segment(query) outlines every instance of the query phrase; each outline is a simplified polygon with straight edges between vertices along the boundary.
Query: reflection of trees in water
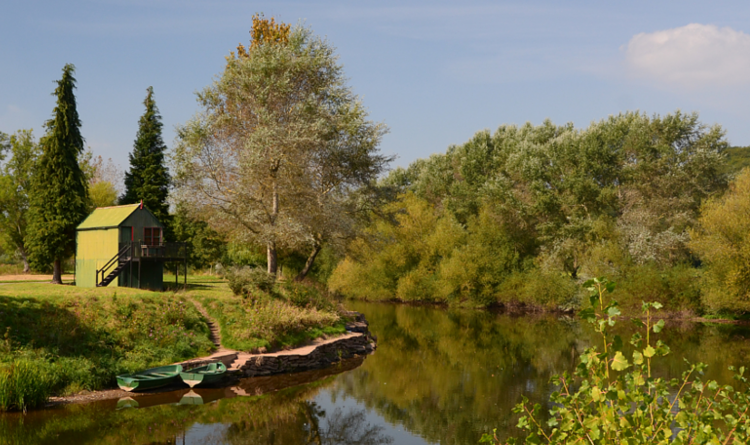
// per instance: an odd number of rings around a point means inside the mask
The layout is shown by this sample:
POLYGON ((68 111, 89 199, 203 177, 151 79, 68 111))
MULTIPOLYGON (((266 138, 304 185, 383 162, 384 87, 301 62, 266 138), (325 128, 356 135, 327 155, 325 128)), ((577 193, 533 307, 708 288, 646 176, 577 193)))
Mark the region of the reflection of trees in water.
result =
POLYGON ((225 433, 224 441, 234 444, 244 444, 251 443, 255 444, 276 445, 296 444, 303 445, 383 445, 393 443, 393 438, 384 434, 381 426, 373 425, 368 421, 366 410, 352 408, 345 410, 337 407, 330 416, 313 401, 300 401, 297 406, 294 414, 276 418, 274 422, 260 424, 253 422, 240 422, 232 424, 225 433))
POLYGON ((363 409, 358 410, 350 409, 345 413, 341 408, 336 408, 332 416, 326 418, 326 425, 321 431, 320 436, 321 438, 320 445, 370 445, 389 444, 393 442, 393 438, 382 434, 382 426, 372 425, 367 421, 366 411, 363 409))

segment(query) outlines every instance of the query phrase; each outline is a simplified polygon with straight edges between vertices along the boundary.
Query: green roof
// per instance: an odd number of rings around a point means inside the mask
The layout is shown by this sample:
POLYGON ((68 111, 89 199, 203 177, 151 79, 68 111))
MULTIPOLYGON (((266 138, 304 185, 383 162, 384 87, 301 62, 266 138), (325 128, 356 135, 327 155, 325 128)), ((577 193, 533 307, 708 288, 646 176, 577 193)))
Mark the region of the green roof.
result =
POLYGON ((128 205, 97 208, 76 228, 79 229, 86 229, 110 227, 117 227, 129 217, 139 206, 139 204, 128 205))

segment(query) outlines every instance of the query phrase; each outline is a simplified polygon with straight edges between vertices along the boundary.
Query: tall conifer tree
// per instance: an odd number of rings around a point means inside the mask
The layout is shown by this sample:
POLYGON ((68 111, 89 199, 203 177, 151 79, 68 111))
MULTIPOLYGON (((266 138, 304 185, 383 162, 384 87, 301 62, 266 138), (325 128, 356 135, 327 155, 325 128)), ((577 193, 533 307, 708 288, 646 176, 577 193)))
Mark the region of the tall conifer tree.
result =
POLYGON ((130 168, 125 174, 125 192, 120 199, 121 204, 139 203, 142 199, 144 204, 163 223, 167 224, 169 219, 167 199, 169 186, 171 179, 164 162, 166 146, 163 141, 161 132, 162 128, 161 117, 153 97, 153 88, 149 86, 144 103, 146 110, 139 120, 139 127, 133 151, 129 156, 130 168))
POLYGON ((85 176, 78 163, 78 158, 84 149, 84 141, 80 133, 81 124, 77 110, 74 92, 76 81, 74 77, 75 67, 68 63, 63 69, 63 76, 58 82, 54 94, 58 100, 52 118, 45 125, 47 132, 40 142, 42 153, 38 161, 32 184, 32 192, 30 198, 28 245, 32 264, 38 269, 47 269, 52 262, 53 268, 53 283, 61 285, 62 261, 74 252, 76 226, 87 216, 88 202, 88 190, 85 176))

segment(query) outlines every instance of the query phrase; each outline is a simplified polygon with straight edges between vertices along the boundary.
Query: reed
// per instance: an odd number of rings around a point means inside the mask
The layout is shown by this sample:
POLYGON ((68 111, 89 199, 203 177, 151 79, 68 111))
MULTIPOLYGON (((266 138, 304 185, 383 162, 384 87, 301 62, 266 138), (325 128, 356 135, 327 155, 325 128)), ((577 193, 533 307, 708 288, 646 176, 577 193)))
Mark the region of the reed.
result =
POLYGON ((47 402, 51 391, 50 379, 46 367, 26 359, 18 359, 0 370, 0 410, 4 411, 19 410, 26 412, 27 409, 42 406, 47 402))

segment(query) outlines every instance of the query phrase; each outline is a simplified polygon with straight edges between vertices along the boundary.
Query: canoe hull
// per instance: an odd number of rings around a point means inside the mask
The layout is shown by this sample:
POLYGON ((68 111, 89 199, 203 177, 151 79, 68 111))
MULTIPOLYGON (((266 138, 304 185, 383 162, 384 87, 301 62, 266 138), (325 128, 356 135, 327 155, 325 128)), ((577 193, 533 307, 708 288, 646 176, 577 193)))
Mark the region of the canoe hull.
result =
POLYGON ((122 389, 130 392, 147 390, 165 386, 179 381, 179 375, 183 368, 179 365, 166 366, 148 369, 137 373, 117 376, 118 386, 122 389))
POLYGON ((220 363, 214 363, 179 373, 181 380, 192 388, 199 385, 209 385, 221 381, 226 372, 226 368, 224 364, 220 363))

